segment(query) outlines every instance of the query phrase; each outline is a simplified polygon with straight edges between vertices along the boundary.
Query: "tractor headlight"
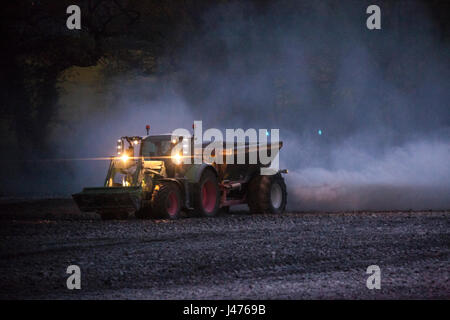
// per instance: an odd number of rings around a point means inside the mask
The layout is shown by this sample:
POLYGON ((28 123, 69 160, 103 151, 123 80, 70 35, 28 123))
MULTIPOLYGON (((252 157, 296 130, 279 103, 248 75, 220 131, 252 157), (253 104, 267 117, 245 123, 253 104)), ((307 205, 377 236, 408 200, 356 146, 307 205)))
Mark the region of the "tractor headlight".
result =
POLYGON ((123 154, 120 158, 121 158, 121 160, 125 163, 128 161, 129 157, 127 154, 123 154))
POLYGON ((181 154, 174 154, 176 155, 172 156, 172 160, 175 164, 179 165, 177 164, 181 164, 182 160, 182 158, 181 154))

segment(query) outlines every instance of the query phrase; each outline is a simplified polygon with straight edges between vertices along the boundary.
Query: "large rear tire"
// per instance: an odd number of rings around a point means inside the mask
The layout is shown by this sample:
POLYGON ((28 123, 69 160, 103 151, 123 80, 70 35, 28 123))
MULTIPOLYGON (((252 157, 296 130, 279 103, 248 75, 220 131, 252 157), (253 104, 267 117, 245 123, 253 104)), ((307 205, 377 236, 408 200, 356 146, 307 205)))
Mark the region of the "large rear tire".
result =
POLYGON ((194 196, 194 204, 196 215, 206 217, 212 217, 216 215, 219 209, 220 193, 217 177, 215 173, 211 170, 207 169, 202 175, 197 189, 194 196))
POLYGON ((156 218, 165 219, 171 219, 173 220, 179 218, 181 206, 181 199, 180 190, 178 186, 174 183, 170 182, 163 182, 159 184, 159 189, 153 191, 152 202, 152 208, 151 213, 152 217, 156 218))
POLYGON ((248 205, 252 214, 263 213, 279 214, 284 212, 287 201, 287 196, 286 185, 283 177, 279 174, 271 176, 259 175, 253 178, 249 183, 247 196, 248 200, 248 205))

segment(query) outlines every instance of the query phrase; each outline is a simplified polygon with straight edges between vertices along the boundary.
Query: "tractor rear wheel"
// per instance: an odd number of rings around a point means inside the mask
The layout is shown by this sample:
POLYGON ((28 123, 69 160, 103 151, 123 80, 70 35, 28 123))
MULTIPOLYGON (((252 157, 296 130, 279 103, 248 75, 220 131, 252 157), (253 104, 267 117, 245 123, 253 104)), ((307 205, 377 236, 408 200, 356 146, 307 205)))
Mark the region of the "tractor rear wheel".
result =
POLYGON ((163 182, 159 184, 159 189, 154 189, 152 197, 152 207, 151 214, 153 218, 172 219, 176 219, 180 216, 181 202, 181 195, 179 187, 175 183, 171 182, 163 182))
POLYGON ((220 193, 217 177, 213 171, 208 169, 203 173, 198 186, 195 193, 194 198, 194 204, 195 210, 197 215, 205 217, 212 217, 216 215, 219 209, 220 193))
POLYGON ((286 185, 283 177, 279 174, 277 174, 272 176, 258 175, 251 180, 248 187, 248 204, 251 213, 272 213, 276 214, 283 213, 285 209, 287 201, 287 196, 286 185))

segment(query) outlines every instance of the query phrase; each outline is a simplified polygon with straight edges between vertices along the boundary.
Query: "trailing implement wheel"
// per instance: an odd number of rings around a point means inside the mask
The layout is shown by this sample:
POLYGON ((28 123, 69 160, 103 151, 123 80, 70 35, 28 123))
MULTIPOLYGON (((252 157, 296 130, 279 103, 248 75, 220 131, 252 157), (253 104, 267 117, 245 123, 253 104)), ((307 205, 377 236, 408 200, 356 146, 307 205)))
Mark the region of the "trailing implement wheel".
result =
POLYGON ((271 176, 266 176, 260 175, 253 178, 250 182, 248 188, 248 204, 251 213, 271 213, 278 214, 284 212, 287 201, 287 196, 286 185, 283 177, 279 174, 271 176))
POLYGON ((219 209, 220 192, 218 184, 217 177, 214 172, 210 170, 206 170, 202 175, 199 184, 198 188, 195 195, 195 207, 197 215, 207 217, 211 217, 216 215, 219 209))
POLYGON ((154 189, 152 199, 152 206, 151 215, 153 218, 168 219, 176 219, 180 216, 181 202, 181 197, 179 187, 175 183, 169 182, 162 182, 154 189))

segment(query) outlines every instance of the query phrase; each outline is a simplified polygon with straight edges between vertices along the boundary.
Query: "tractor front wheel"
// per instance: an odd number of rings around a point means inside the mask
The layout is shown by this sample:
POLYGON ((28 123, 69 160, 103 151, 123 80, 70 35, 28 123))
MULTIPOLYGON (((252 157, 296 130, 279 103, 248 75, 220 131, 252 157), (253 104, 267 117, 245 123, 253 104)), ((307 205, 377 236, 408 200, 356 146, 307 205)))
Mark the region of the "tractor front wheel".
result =
POLYGON ((158 187, 154 189, 152 199, 152 208, 151 213, 153 218, 171 219, 175 219, 179 218, 181 206, 181 196, 179 188, 175 183, 171 182, 161 182, 158 187))

